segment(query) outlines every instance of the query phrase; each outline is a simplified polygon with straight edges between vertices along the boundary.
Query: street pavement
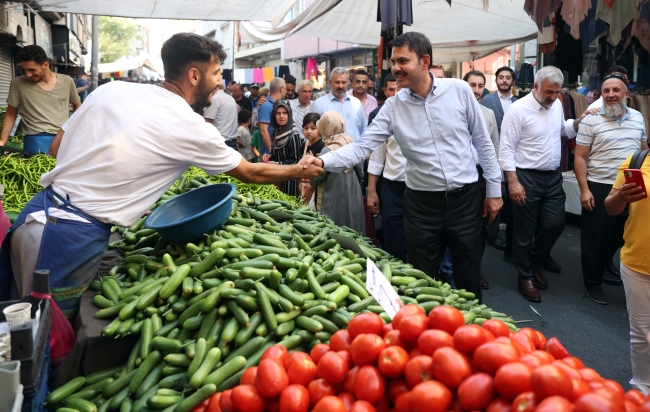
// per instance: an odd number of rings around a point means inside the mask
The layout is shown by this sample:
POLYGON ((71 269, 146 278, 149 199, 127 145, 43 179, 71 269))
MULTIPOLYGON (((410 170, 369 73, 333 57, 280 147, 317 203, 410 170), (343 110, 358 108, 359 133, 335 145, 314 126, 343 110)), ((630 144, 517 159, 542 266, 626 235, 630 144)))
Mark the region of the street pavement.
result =
MULTIPOLYGON (((543 270, 550 287, 545 291, 541 291, 542 303, 532 303, 522 298, 517 291, 517 271, 513 266, 502 260, 503 252, 487 245, 482 263, 482 275, 490 282, 490 289, 483 291, 483 302, 493 309, 508 314, 516 320, 531 320, 531 322, 519 323, 519 327, 529 326, 543 332, 547 338, 554 336, 560 340, 571 354, 581 359, 587 367, 593 368, 605 378, 614 380, 621 384, 626 390, 630 389, 631 369, 629 335, 629 321, 625 304, 624 290, 622 286, 603 285, 603 289, 610 299, 609 305, 601 305, 594 302, 586 295, 586 290, 583 285, 580 258, 580 231, 579 222, 575 216, 567 215, 567 224, 563 233, 552 250, 552 258, 564 268, 560 274, 543 270), (531 306, 540 313, 540 317, 529 307, 531 306)), ((618 255, 615 262, 618 267, 618 255)), ((505 237, 504 231, 500 236, 505 237)))

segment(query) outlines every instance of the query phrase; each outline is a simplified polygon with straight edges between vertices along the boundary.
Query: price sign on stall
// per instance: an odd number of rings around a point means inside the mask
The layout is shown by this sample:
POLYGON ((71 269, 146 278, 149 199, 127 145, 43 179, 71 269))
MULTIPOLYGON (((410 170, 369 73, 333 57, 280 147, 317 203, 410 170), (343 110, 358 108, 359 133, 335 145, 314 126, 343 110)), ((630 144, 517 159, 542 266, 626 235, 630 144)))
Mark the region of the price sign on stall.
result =
POLYGON ((368 257, 367 262, 366 287, 368 291, 375 299, 392 320, 397 313, 402 305, 400 298, 391 285, 388 280, 376 265, 368 257))

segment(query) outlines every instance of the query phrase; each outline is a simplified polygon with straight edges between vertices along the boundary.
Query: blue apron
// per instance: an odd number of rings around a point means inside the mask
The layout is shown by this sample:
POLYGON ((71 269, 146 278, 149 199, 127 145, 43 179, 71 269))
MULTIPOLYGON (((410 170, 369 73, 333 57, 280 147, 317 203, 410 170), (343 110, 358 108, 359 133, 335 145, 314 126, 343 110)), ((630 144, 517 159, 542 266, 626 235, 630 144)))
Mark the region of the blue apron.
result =
POLYGON ((44 210, 47 218, 42 237, 36 270, 45 269, 50 271, 51 294, 64 314, 70 319, 76 315, 81 295, 85 291, 96 274, 97 268, 90 271, 85 263, 101 257, 107 248, 111 225, 101 222, 72 205, 68 196, 64 199, 49 186, 40 192, 25 206, 7 234, 0 249, 0 301, 10 300, 13 272, 11 266, 10 251, 12 231, 25 222, 26 218, 29 214, 44 210), (87 219, 90 223, 58 218, 49 215, 48 211, 51 206, 87 219))
POLYGON ((55 136, 54 134, 40 133, 41 134, 29 135, 25 135, 23 145, 23 150, 30 153, 42 153, 49 154, 49 148, 55 136))

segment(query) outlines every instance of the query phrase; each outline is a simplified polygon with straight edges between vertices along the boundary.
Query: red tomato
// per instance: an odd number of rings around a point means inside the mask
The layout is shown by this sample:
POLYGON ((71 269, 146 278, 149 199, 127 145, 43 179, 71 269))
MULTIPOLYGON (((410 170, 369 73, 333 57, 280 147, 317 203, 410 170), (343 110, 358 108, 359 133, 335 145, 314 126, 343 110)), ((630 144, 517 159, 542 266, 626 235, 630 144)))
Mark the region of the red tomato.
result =
POLYGON ((504 337, 509 338, 510 334, 510 331, 507 325, 503 322, 497 319, 490 319, 486 321, 481 325, 485 329, 491 332, 495 337, 495 338, 500 337, 504 337))
POLYGON ((352 362, 351 353, 348 351, 340 351, 336 352, 340 357, 344 359, 344 360, 348 365, 352 364, 352 362))
POLYGON ((406 381, 411 388, 415 387, 418 384, 433 378, 432 361, 431 356, 421 355, 413 358, 407 362, 405 370, 405 377, 406 381))
POLYGON ((343 382, 343 390, 346 392, 350 393, 354 393, 354 390, 356 378, 357 372, 358 374, 359 367, 356 366, 350 370, 346 376, 343 382))
POLYGON ((359 334, 352 342, 350 346, 350 353, 353 363, 357 366, 372 365, 376 363, 380 353, 387 346, 380 336, 373 334, 359 334))
POLYGON ((588 385, 581 379, 572 379, 572 385, 573 389, 571 398, 568 399, 572 401, 574 401, 573 402, 583 395, 591 391, 588 385))
POLYGON ((540 358, 535 356, 531 354, 526 354, 519 359, 519 362, 523 363, 532 367, 532 368, 536 368, 544 364, 540 358))
POLYGON ((384 323, 380 316, 374 313, 366 312, 353 317, 350 321, 347 328, 351 339, 354 340, 359 334, 371 334, 380 335, 382 331, 384 323))
MULTIPOLYGON (((477 325, 472 324, 459 327, 453 335, 453 342, 456 349, 462 353, 470 355, 473 354, 474 350, 483 344, 494 339, 493 334, 477 325)), ((434 308, 434 310, 441 307, 441 306, 434 308)))
POLYGON ((279 361, 283 366, 288 356, 288 351, 286 347, 279 345, 274 345, 265 350, 260 360, 269 359, 275 359, 279 361))
POLYGON ((558 339, 555 337, 553 337, 547 341, 543 349, 552 354, 555 359, 562 359, 570 355, 568 352, 558 339))
POLYGON ((256 387, 252 385, 238 385, 233 388, 231 394, 231 399, 234 406, 237 410, 242 411, 261 412, 265 411, 265 401, 264 399, 256 387))
POLYGON ((501 398, 495 398, 488 406, 486 410, 486 412, 511 412, 511 408, 512 406, 511 402, 505 399, 501 398))
POLYGON ((393 330, 392 322, 390 323, 384 324, 381 335, 383 338, 389 332, 393 330))
POLYGON ((495 396, 495 392, 493 378, 489 375, 485 373, 477 373, 470 376, 461 383, 457 393, 463 408, 467 410, 483 410, 491 403, 495 396))
POLYGON ((471 375, 472 371, 471 367, 466 357, 456 350, 450 347, 443 347, 435 351, 432 358, 432 371, 437 380, 441 381, 451 389, 456 389, 464 379, 471 375))
POLYGON ((638 408, 637 412, 650 412, 650 399, 649 399, 638 408))
POLYGON ((452 394, 449 389, 440 382, 430 380, 419 384, 409 393, 398 396, 398 403, 402 396, 408 395, 409 397, 410 410, 414 412, 443 412, 448 409, 452 402, 452 394))
POLYGON ((352 404, 349 410, 349 412, 376 412, 376 410, 374 406, 370 403, 366 401, 362 400, 358 400, 352 404))
POLYGON ((402 394, 410 391, 410 388, 404 379, 394 379, 389 383, 388 390, 388 397, 391 403, 395 403, 397 398, 402 394))
POLYGON ((329 345, 320 343, 314 346, 310 352, 310 355, 314 363, 318 364, 319 363, 321 358, 330 350, 329 345))
POLYGON ((536 331, 531 328, 527 327, 523 327, 525 328, 520 329, 517 333, 525 334, 526 335, 530 338, 534 345, 535 349, 541 349, 542 347, 542 342, 539 336, 536 332, 536 331))
POLYGON ((628 400, 625 400, 625 412, 638 412, 639 410, 639 406, 633 402, 628 400))
POLYGON ((587 393, 579 398, 575 403, 575 412, 598 412, 602 411, 613 412, 623 412, 623 407, 616 404, 609 399, 594 393, 587 393))
POLYGON ((542 401, 535 410, 535 412, 573 412, 573 404, 566 399, 560 396, 550 396, 542 401))
POLYGON ((280 397, 278 397, 271 399, 267 400, 267 405, 266 412, 281 412, 280 405, 280 397))
POLYGON ((401 308, 396 315, 392 320, 392 326, 394 330, 398 330, 400 322, 403 317, 412 315, 416 314, 420 314, 427 315, 424 311, 419 305, 413 304, 407 304, 401 308))
POLYGON ((427 329, 428 325, 428 320, 427 315, 417 314, 403 317, 399 325, 399 330, 402 338, 408 342, 412 343, 416 342, 421 334, 427 329))
POLYGON ((352 340, 347 329, 341 329, 333 334, 330 339, 329 344, 330 350, 337 352, 344 350, 349 350, 352 340))
POLYGON ((277 360, 268 358, 260 361, 255 379, 255 384, 261 395, 267 398, 273 398, 279 395, 289 384, 289 380, 286 372, 281 364, 277 360))
POLYGON ((283 390, 279 399, 279 409, 283 412, 307 412, 310 406, 310 397, 308 389, 303 386, 292 384, 283 390))
POLYGON ((408 353, 402 348, 398 346, 384 348, 379 355, 377 365, 382 374, 390 378, 396 378, 403 375, 406 365, 410 358, 408 353))
POLYGON ((344 392, 345 393, 339 393, 338 398, 342 400, 345 405, 347 410, 349 411, 351 406, 356 400, 355 396, 352 394, 344 392))
POLYGON ((509 400, 513 399, 523 392, 531 391, 531 377, 533 369, 531 366, 521 362, 513 362, 504 365, 497 370, 494 380, 495 387, 498 393, 504 398, 509 400))
POLYGON ((615 381, 611 380, 604 380, 603 383, 605 386, 613 390, 617 393, 622 397, 626 396, 625 395, 625 392, 621 385, 615 381))
POLYGON ((573 387, 571 378, 564 370, 553 365, 543 365, 536 369, 531 376, 531 385, 538 401, 540 401, 550 396, 558 395, 570 399, 573 393, 573 387))
POLYGON ((519 353, 512 345, 506 345, 494 342, 487 342, 477 348, 474 352, 473 359, 480 371, 493 375, 502 366, 511 362, 516 362, 519 358, 519 353))
POLYGON ((318 402, 314 407, 313 412, 347 412, 346 406, 342 400, 335 396, 326 396, 321 399, 318 402))
POLYGON ((231 396, 232 390, 225 390, 227 391, 223 391, 221 396, 219 399, 219 406, 222 412, 234 412, 236 411, 234 406, 232 402, 231 396))
POLYGON ((255 378, 257 374, 257 369, 259 369, 255 366, 252 366, 245 370, 240 380, 240 385, 254 385, 255 383, 255 378))
POLYGON ((355 389, 354 393, 357 399, 361 400, 365 400, 373 404, 379 402, 385 394, 386 387, 384 378, 379 370, 373 366, 361 366, 358 372, 355 381, 355 389))
POLYGON ((219 405, 219 401, 223 393, 219 392, 212 395, 209 399, 209 401, 204 411, 207 412, 222 412, 220 407, 219 405))
POLYGON ((296 384, 301 385, 306 387, 311 381, 315 379, 317 371, 317 367, 315 363, 308 357, 306 359, 304 358, 291 363, 290 367, 287 371, 287 375, 289 380, 289 384, 296 384))
POLYGON ((410 400, 411 392, 409 391, 399 395, 395 401, 395 410, 398 412, 411 412, 411 407, 410 400))
POLYGON ((544 351, 538 350, 533 351, 529 354, 540 359, 543 365, 544 364, 551 364, 556 359, 549 353, 544 351))
POLYGON ((602 382, 603 378, 594 370, 590 368, 584 368, 579 370, 579 372, 583 380, 588 383, 593 381, 598 382, 602 382))
POLYGON ((520 332, 516 332, 510 339, 513 341, 515 341, 522 345, 525 351, 525 353, 530 353, 536 350, 536 348, 532 339, 526 334, 520 332))
POLYGON ((209 399, 207 399, 205 400, 194 408, 193 410, 192 408, 192 412, 204 412, 206 409, 209 402, 209 399))
POLYGON ((584 363, 579 359, 575 357, 571 356, 569 356, 561 360, 568 365, 577 370, 581 369, 585 367, 584 363))
POLYGON ((512 412, 533 412, 537 405, 537 401, 535 395, 532 391, 524 392, 520 394, 513 400, 512 405, 512 412))
POLYGON ((317 367, 318 373, 321 377, 332 383, 338 383, 342 382, 349 369, 348 363, 338 354, 330 351, 326 353, 320 360, 317 367))
POLYGON ((384 396, 379 402, 374 405, 376 412, 390 412, 392 407, 392 403, 388 400, 387 396, 384 396))
POLYGON ((417 356, 423 355, 422 351, 419 348, 415 347, 417 348, 413 348, 409 353, 409 358, 412 359, 417 356))
POLYGON ((543 349, 545 346, 547 342, 547 340, 544 334, 541 332, 537 330, 535 330, 535 332, 537 335, 540 342, 540 349, 543 349))
POLYGON ((437 329, 445 331, 453 336, 457 329, 465 325, 465 320, 463 314, 458 309, 448 306, 439 306, 434 308, 433 308, 429 314, 429 326, 433 329, 437 329))
POLYGON ((399 346, 407 351, 411 351, 411 344, 402 338, 399 330, 391 330, 384 336, 384 340, 387 346, 399 346))
POLYGON ((439 348, 444 347, 453 347, 453 337, 448 333, 444 331, 434 329, 430 329, 423 332, 418 339, 417 344, 422 353, 426 355, 432 356, 435 351, 439 348))
POLYGON ((308 389, 310 397, 310 403, 312 407, 316 405, 317 402, 326 396, 334 396, 336 392, 334 385, 324 379, 317 379, 309 383, 308 389))
POLYGON ((618 405, 624 405, 624 397, 614 390, 610 388, 603 385, 602 387, 592 390, 591 392, 599 395, 610 400, 618 405))
POLYGON ((574 369, 567 364, 560 360, 556 360, 551 363, 553 365, 559 368, 564 370, 571 378, 572 379, 581 379, 581 377, 578 371, 574 369))
POLYGON ((642 405, 645 400, 645 399, 644 395, 639 391, 634 389, 629 391, 624 395, 624 399, 632 402, 638 406, 642 405))
POLYGON ((305 359, 312 361, 312 359, 310 355, 306 353, 297 351, 290 354, 284 364, 284 366, 285 370, 289 370, 289 369, 294 362, 305 359))

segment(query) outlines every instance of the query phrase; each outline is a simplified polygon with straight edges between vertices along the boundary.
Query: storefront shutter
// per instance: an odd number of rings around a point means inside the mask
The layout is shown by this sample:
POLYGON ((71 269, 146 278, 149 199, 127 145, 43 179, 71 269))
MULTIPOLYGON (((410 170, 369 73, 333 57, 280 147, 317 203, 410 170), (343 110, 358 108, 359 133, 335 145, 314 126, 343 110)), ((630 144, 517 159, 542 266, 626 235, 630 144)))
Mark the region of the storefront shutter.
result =
POLYGON ((7 104, 7 100, 9 92, 10 84, 14 74, 11 51, 8 49, 0 46, 0 106, 5 107, 7 104))

